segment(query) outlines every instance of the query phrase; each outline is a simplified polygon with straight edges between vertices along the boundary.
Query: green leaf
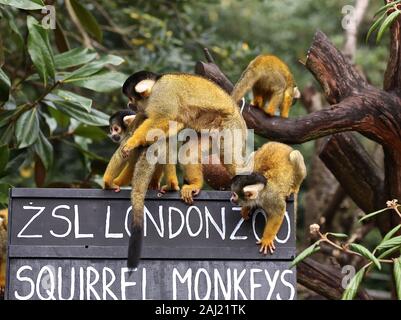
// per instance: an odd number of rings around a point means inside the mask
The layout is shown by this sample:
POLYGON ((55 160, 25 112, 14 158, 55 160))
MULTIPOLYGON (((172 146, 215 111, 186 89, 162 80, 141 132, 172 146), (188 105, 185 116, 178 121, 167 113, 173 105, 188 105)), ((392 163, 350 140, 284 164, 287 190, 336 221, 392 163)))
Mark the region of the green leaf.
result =
POLYGON ((73 103, 78 105, 82 107, 87 111, 90 112, 92 104, 92 100, 88 98, 79 95, 68 91, 62 90, 56 90, 54 93, 57 95, 56 99, 50 99, 48 100, 55 101, 64 101, 73 103))
POLYGON ((0 131, 0 139, 1 143, 8 144, 13 140, 14 134, 14 128, 15 126, 13 122, 6 127, 1 128, 0 131))
POLYGON ((392 238, 380 243, 376 248, 376 250, 379 250, 391 248, 396 246, 400 246, 401 244, 401 236, 397 236, 397 237, 392 238))
POLYGON ((392 7, 396 4, 400 2, 401 0, 398 0, 391 2, 381 7, 374 15, 375 16, 376 16, 382 13, 391 7, 392 7))
POLYGON ((91 126, 85 125, 79 125, 74 131, 75 135, 91 139, 94 141, 103 141, 107 139, 107 135, 103 130, 98 127, 91 126))
POLYGON ((381 39, 384 33, 391 25, 395 20, 401 13, 401 12, 397 10, 393 12, 385 19, 378 32, 376 41, 378 42, 376 43, 380 42, 381 39))
POLYGON ((394 252, 398 250, 399 250, 400 246, 397 246, 393 247, 385 251, 377 257, 379 258, 377 259, 383 259, 385 258, 394 252))
POLYGON ((92 160, 97 160, 108 163, 108 161, 107 159, 98 155, 97 155, 94 153, 85 149, 81 146, 76 143, 71 142, 67 140, 63 139, 62 141, 66 144, 71 146, 75 148, 88 158, 92 160))
POLYGON ((35 152, 40 158, 46 170, 49 170, 53 162, 53 148, 51 144, 41 131, 40 130, 38 139, 36 142, 33 147, 35 152))
POLYGON ((9 189, 11 186, 7 183, 1 183, 0 186, 0 204, 7 205, 8 203, 9 189))
POLYGON ((45 103, 49 105, 52 104, 50 108, 48 108, 48 110, 52 118, 54 118, 59 126, 62 128, 67 128, 70 122, 70 117, 61 112, 62 111, 57 110, 55 105, 50 102, 47 102, 45 103))
POLYGON ((75 80, 66 81, 74 85, 92 90, 98 92, 109 92, 117 89, 121 89, 122 86, 127 77, 126 75, 121 73, 115 72, 106 72, 104 73, 100 73, 87 77, 75 80))
POLYGON ((111 64, 116 66, 121 64, 125 60, 115 55, 106 55, 97 60, 91 62, 85 65, 71 73, 66 76, 63 80, 63 82, 69 82, 79 80, 86 77, 93 75, 98 72, 102 70, 106 65, 111 64))
POLYGON ((38 2, 27 0, 0 0, 0 4, 2 4, 12 6, 16 8, 27 10, 40 10, 42 9, 44 5, 42 1, 38 2))
POLYGON ((79 21, 86 31, 90 33, 98 42, 101 42, 103 37, 102 31, 95 18, 87 9, 76 0, 71 0, 71 5, 79 21))
POLYGON ((16 126, 16 136, 18 143, 19 148, 23 148, 31 145, 37 140, 39 132, 39 120, 37 111, 36 107, 25 112, 21 115, 17 121, 16 126))
POLYGON ((351 243, 350 246, 351 249, 356 252, 359 253, 366 258, 373 262, 378 269, 381 270, 381 265, 379 261, 368 249, 361 245, 353 243, 351 243))
POLYGON ((401 300, 401 257, 398 258, 394 260, 394 276, 396 287, 396 289, 398 300, 401 300))
POLYGON ((327 232, 327 235, 331 235, 338 238, 348 238, 348 235, 341 233, 333 233, 329 232, 328 234, 327 232))
POLYGON ((395 227, 387 233, 384 237, 381 242, 382 243, 388 240, 393 237, 401 227, 401 225, 399 225, 395 227))
POLYGON ((71 67, 77 66, 88 63, 89 62, 96 58, 97 54, 96 52, 92 52, 90 51, 86 48, 76 48, 71 50, 64 53, 60 54, 54 56, 55 66, 56 64, 57 69, 65 69, 71 67))
POLYGON ((0 100, 1 102, 5 102, 8 101, 9 97, 10 88, 11 84, 10 80, 8 77, 0 67, 0 100))
POLYGON ((82 123, 95 126, 107 126, 109 122, 108 123, 109 116, 106 114, 92 108, 90 112, 81 107, 74 104, 68 102, 56 101, 55 104, 57 109, 62 112, 74 118, 82 123))
POLYGON ((368 214, 364 216, 360 219, 359 218, 359 222, 361 222, 378 214, 385 211, 389 210, 391 208, 386 208, 379 210, 368 214))
POLYGON ((15 112, 15 110, 6 110, 4 111, 0 111, 0 127, 2 127, 10 123, 11 118, 14 116, 15 112))
POLYGON ((290 268, 294 267, 295 266, 309 256, 316 252, 320 250, 319 243, 317 242, 308 247, 298 255, 292 262, 290 266, 290 268))
POLYGON ((386 15, 386 13, 385 12, 382 16, 375 21, 368 31, 366 38, 366 42, 367 42, 371 35, 373 31, 375 31, 379 26, 381 22, 385 19, 386 15))
POLYGON ((29 32, 28 39, 28 51, 33 62, 41 78, 46 86, 48 77, 54 79, 55 75, 55 67, 54 63, 53 54, 49 41, 48 30, 44 29, 32 16, 27 16, 27 23, 29 32))
POLYGON ((346 289, 343 293, 342 298, 342 300, 353 300, 357 293, 362 280, 365 273, 366 267, 363 267, 357 272, 350 282, 346 289))
POLYGON ((9 159, 9 149, 7 145, 3 145, 1 146, 0 147, 0 173, 2 173, 6 167, 7 164, 9 159))

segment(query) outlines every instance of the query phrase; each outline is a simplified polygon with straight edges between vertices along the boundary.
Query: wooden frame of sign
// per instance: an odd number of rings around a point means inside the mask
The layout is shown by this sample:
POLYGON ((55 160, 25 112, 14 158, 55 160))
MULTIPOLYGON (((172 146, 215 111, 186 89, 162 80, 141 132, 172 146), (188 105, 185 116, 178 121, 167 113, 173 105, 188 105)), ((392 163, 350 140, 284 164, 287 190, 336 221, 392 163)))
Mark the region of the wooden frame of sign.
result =
POLYGON ((34 189, 16 188, 10 190, 10 207, 6 299, 17 299, 205 299, 209 300, 238 299, 296 299, 296 270, 288 268, 295 255, 295 238, 294 203, 291 198, 287 203, 287 213, 276 240, 276 250, 274 255, 260 255, 256 241, 262 233, 265 217, 263 210, 257 210, 247 222, 242 219, 238 208, 229 202, 230 192, 202 191, 192 206, 185 205, 175 192, 161 196, 157 192, 149 191, 145 201, 144 244, 141 263, 138 269, 133 271, 126 268, 127 248, 131 215, 130 193, 127 189, 119 192, 90 189, 34 189))

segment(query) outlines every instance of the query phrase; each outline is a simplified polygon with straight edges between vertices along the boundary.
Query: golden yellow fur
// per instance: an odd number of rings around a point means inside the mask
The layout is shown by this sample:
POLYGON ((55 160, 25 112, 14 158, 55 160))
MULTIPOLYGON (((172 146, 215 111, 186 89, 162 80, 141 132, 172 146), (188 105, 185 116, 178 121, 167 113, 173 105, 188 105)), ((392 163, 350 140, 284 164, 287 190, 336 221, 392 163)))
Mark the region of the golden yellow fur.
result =
POLYGON ((7 242, 8 232, 7 234, 8 218, 8 211, 9 210, 5 209, 0 211, 0 216, 1 220, 0 225, 0 290, 5 288, 6 280, 6 260, 7 242))
MULTIPOLYGON (((139 146, 143 146, 149 144, 146 140, 146 136, 150 129, 160 129, 169 134, 176 134, 176 132, 168 132, 168 125, 169 121, 174 121, 179 124, 177 129, 180 130, 182 127, 191 128, 199 132, 203 129, 237 129, 242 131, 244 137, 246 137, 246 126, 237 106, 230 96, 222 89, 212 82, 204 78, 198 76, 186 74, 165 74, 153 86, 151 96, 139 105, 140 109, 145 112, 148 118, 141 125, 128 140, 123 151, 127 153, 139 146)), ((237 163, 225 164, 230 174, 234 175, 236 171, 237 163)), ((224 149, 221 149, 221 156, 224 156, 224 149)))
POLYGON ((285 214, 286 204, 286 198, 293 193, 296 200, 300 186, 306 175, 306 169, 303 157, 300 152, 285 144, 274 142, 270 142, 265 144, 254 153, 254 172, 261 174, 267 179, 267 183, 259 193, 256 200, 242 200, 240 203, 242 207, 241 213, 244 218, 248 218, 251 207, 259 207, 263 208, 268 216, 268 220, 265 226, 262 238, 259 243, 261 246, 259 250, 265 254, 269 251, 272 253, 275 249, 274 240, 280 228, 285 214))
POLYGON ((281 116, 287 118, 291 107, 293 103, 293 99, 299 95, 298 89, 296 89, 293 77, 287 65, 277 57, 272 55, 260 55, 252 60, 233 89, 232 96, 234 100, 238 102, 246 93, 252 89, 253 95, 252 105, 261 109, 271 116, 273 116, 279 107, 281 116))

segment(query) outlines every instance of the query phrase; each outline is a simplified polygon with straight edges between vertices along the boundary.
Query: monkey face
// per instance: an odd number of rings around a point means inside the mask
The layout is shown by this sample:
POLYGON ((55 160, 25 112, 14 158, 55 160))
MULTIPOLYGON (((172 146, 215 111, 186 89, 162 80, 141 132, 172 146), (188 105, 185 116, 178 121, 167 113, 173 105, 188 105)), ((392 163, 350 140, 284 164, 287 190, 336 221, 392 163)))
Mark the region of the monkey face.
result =
POLYGON ((122 138, 123 132, 124 130, 117 124, 115 123, 110 126, 110 138, 114 141, 112 142, 120 143, 120 142, 122 138))
POLYGON ((248 175, 239 175, 235 176, 232 180, 231 189, 232 194, 230 200, 234 204, 240 205, 242 206, 246 204, 249 205, 249 202, 255 201, 259 198, 259 194, 263 189, 266 186, 267 180, 264 176, 258 173, 252 173, 248 175))
POLYGON ((159 77, 157 74, 151 72, 145 71, 139 71, 130 76, 125 82, 122 89, 124 95, 128 97, 129 101, 127 105, 128 108, 135 111, 144 111, 144 103, 150 95, 152 90, 153 86, 159 77))

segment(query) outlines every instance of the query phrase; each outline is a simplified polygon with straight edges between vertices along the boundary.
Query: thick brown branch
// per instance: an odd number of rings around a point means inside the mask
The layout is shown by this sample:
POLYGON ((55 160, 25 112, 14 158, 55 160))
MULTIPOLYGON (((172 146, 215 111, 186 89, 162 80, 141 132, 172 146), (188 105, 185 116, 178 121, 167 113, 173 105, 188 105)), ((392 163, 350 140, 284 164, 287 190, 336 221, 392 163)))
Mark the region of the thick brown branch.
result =
POLYGON ((334 104, 351 95, 359 89, 367 86, 367 84, 358 72, 350 64, 338 49, 332 44, 324 33, 319 30, 315 35, 312 45, 308 53, 308 57, 306 62, 306 66, 319 82, 323 88, 326 98, 330 104, 334 104))
POLYGON ((331 136, 321 150, 320 157, 325 164, 335 176, 345 191, 360 208, 366 212, 371 212, 377 210, 383 200, 382 197, 384 189, 384 180, 380 170, 370 157, 358 140, 354 137, 352 133, 344 133, 331 136))
MULTIPOLYGON (((336 300, 341 299, 344 290, 341 285, 343 277, 343 275, 339 269, 327 266, 309 258, 307 258, 298 265, 297 272, 297 279, 298 283, 315 292, 327 298, 336 300)), ((359 290, 357 297, 362 300, 369 300, 371 299, 367 293, 363 290, 359 290)))
POLYGON ((359 99, 353 98, 348 98, 340 103, 324 109, 309 114, 303 117, 293 119, 289 119, 278 117, 269 117, 262 111, 256 108, 250 106, 245 108, 243 114, 245 120, 249 128, 253 128, 257 134, 272 140, 293 144, 301 143, 329 135, 333 133, 360 129, 364 120, 364 115, 360 110, 360 103, 359 99))

